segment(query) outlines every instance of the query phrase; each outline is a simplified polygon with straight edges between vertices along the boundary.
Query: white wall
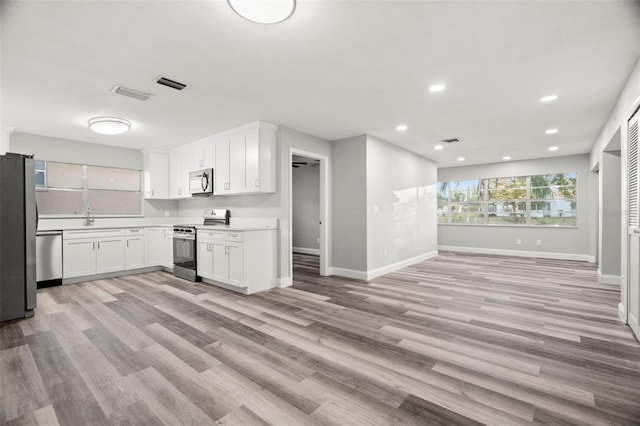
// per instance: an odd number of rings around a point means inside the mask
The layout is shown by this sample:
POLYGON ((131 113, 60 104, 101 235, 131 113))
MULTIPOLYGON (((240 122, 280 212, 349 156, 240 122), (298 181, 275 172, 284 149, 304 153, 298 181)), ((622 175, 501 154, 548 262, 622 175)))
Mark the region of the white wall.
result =
POLYGON ((292 169, 292 183, 293 187, 292 200, 292 231, 293 247, 315 251, 321 249, 318 240, 319 236, 320 186, 320 170, 319 165, 316 164, 292 169))
POLYGON ((436 182, 437 168, 434 162, 373 137, 367 136, 366 153, 367 183, 367 270, 372 271, 422 256, 434 254, 437 249, 436 182))
POLYGON ((621 193, 620 189, 621 185, 621 161, 620 152, 603 152, 600 167, 600 173, 602 184, 602 198, 600 230, 601 239, 599 269, 601 275, 616 277, 620 276, 621 235, 622 205, 621 193))
POLYGON ((10 136, 13 132, 13 128, 6 126, 2 125, 0 128, 0 155, 3 155, 7 152, 11 152, 10 147, 10 136))
POLYGON ((573 228, 511 226, 454 225, 438 224, 438 248, 457 248, 481 252, 526 255, 533 253, 540 256, 595 261, 595 247, 590 242, 591 227, 593 220, 591 212, 591 180, 588 154, 578 155, 552 158, 529 160, 461 167, 443 168, 438 170, 438 181, 444 181, 513 176, 521 176, 568 172, 577 172, 578 193, 577 198, 577 226, 573 228), (536 245, 537 240, 543 241, 541 246, 536 245), (521 245, 516 244, 517 239, 521 239, 521 245))
POLYGON ((354 137, 333 142, 333 160, 332 164, 333 176, 332 192, 333 196, 333 209, 332 213, 333 227, 333 267, 348 270, 362 272, 367 271, 367 178, 366 157, 367 139, 365 135, 354 137))

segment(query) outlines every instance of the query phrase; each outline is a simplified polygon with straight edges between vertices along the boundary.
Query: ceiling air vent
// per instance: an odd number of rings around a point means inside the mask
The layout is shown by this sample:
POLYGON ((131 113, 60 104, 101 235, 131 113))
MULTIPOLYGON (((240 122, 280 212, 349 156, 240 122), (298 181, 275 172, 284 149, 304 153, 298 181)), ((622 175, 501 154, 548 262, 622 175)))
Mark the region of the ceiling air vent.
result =
POLYGON ((456 137, 455 138, 443 139, 442 139, 439 141, 447 144, 461 142, 461 139, 456 137))
POLYGON ((157 83, 177 90, 183 90, 186 86, 185 84, 174 81, 175 80, 168 79, 164 77, 160 77, 157 79, 157 83))
POLYGON ((148 93, 135 90, 117 85, 113 87, 112 92, 121 95, 126 96, 140 100, 145 101, 149 99, 152 95, 148 93))

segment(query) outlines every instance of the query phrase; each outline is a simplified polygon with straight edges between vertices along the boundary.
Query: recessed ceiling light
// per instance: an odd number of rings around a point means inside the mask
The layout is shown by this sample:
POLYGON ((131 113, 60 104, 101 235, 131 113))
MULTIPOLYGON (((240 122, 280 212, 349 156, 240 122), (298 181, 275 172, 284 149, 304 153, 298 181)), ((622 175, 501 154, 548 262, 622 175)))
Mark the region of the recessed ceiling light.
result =
POLYGON ((458 161, 460 162, 465 161, 465 158, 463 157, 458 157, 457 160, 458 161))
POLYGON ((429 87, 429 91, 435 93, 435 92, 439 92, 444 90, 446 86, 443 84, 435 84, 429 87))
POLYGON ((510 160, 511 158, 511 156, 503 156, 502 159, 505 160, 510 160))
POLYGON ((121 118, 113 117, 96 117, 89 120, 88 123, 89 128, 94 132, 106 135, 115 135, 124 133, 130 130, 131 126, 131 122, 127 120, 121 118))
POLYGON ((441 150, 445 147, 442 145, 437 145, 433 148, 436 150, 441 150))
POLYGON ((229 5, 239 16, 252 22, 263 24, 273 24, 285 21, 294 13, 296 6, 295 0, 227 0, 229 5))
POLYGON ((407 130, 408 128, 408 126, 403 124, 402 125, 398 125, 396 128, 396 130, 402 132, 407 130))
POLYGON ((552 146, 547 149, 550 151, 557 151, 559 148, 556 146, 552 146))
POLYGON ((553 129, 549 129, 544 132, 547 134, 554 134, 558 132, 558 129, 552 128, 553 129))
POLYGON ((553 94, 552 95, 548 95, 541 98, 540 101, 543 102, 548 102, 556 100, 558 97, 557 95, 553 94))

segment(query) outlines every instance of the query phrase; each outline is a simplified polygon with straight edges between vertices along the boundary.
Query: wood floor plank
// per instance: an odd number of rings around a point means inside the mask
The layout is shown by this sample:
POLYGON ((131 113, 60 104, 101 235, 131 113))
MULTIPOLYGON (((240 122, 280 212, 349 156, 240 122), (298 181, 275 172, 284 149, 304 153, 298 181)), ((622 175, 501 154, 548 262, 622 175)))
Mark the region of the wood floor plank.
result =
POLYGON ((320 277, 318 256, 295 254, 293 286, 245 296, 204 283, 188 282, 161 271, 48 288, 38 290, 38 308, 34 318, 0 324, 0 362, 1 371, 0 423, 10 425, 218 424, 231 425, 338 425, 511 424, 640 425, 640 344, 627 327, 618 321, 619 287, 599 283, 595 266, 584 262, 441 252, 438 256, 367 282, 338 276, 320 277))

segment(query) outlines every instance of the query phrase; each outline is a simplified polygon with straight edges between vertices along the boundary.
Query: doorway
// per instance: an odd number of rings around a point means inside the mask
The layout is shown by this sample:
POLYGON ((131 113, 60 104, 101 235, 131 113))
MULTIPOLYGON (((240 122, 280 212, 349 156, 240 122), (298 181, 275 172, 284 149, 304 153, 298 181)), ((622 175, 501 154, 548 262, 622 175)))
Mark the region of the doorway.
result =
POLYGON ((328 245, 328 216, 328 158, 319 154, 291 148, 290 153, 290 240, 290 275, 293 281, 295 272, 309 276, 327 276, 328 245), (297 264, 294 270, 294 260, 297 264))

